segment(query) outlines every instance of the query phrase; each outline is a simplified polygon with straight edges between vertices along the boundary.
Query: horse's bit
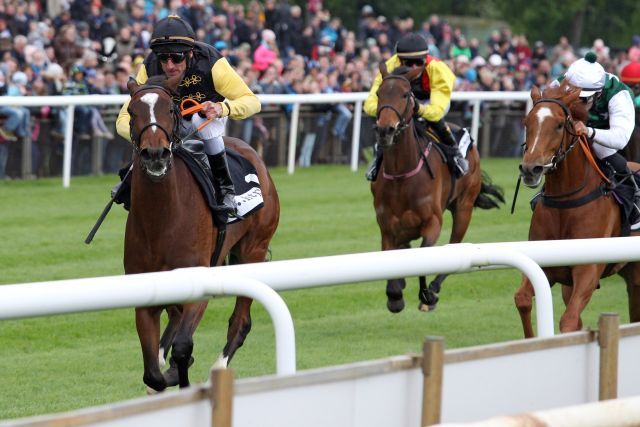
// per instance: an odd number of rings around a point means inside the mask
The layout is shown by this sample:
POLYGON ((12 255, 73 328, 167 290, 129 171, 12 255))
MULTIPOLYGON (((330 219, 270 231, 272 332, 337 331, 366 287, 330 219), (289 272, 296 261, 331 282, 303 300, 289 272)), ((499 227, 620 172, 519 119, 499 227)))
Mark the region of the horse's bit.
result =
MULTIPOLYGON (((402 113, 393 106, 389 104, 385 104, 381 106, 378 106, 377 115, 378 119, 383 109, 390 109, 399 117, 399 125, 393 130, 392 138, 395 142, 395 138, 408 127, 413 114, 407 119, 405 119, 410 108, 411 101, 413 104, 413 109, 416 110, 417 104, 413 93, 409 88, 409 92, 405 93, 407 100, 404 110, 402 113)), ((383 82, 386 80, 397 79, 406 82, 411 86, 409 80, 402 76, 398 75, 389 75, 383 78, 383 82)))

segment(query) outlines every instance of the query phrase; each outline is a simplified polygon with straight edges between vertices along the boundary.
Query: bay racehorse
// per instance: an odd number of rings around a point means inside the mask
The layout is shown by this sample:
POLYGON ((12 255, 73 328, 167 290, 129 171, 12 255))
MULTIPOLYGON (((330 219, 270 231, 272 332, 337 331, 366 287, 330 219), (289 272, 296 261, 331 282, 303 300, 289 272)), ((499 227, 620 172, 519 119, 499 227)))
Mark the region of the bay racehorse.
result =
MULTIPOLYGON (((526 135, 525 150, 520 167, 520 175, 524 184, 530 187, 538 187, 544 176, 544 188, 534 208, 529 231, 529 240, 547 240, 616 237, 621 235, 622 226, 621 211, 612 191, 608 176, 599 167, 586 140, 577 136, 573 127, 576 121, 586 121, 588 116, 586 105, 579 97, 580 90, 563 81, 559 87, 547 88, 542 95, 536 86, 531 89, 533 107, 525 119, 526 135)), ((561 283, 563 300, 566 308, 560 320, 560 332, 576 331, 582 328, 581 314, 598 286, 601 278, 617 273, 626 279, 630 318, 632 322, 640 321, 640 263, 633 262, 611 265, 597 264, 543 268, 550 284, 561 283)), ((515 294, 515 304, 521 317, 525 338, 534 336, 531 319, 532 301, 535 292, 529 279, 523 276, 521 285, 515 294)), ((633 171, 638 169, 638 164, 629 164, 633 171)))
MULTIPOLYGON (((418 106, 409 84, 422 72, 419 68, 409 69, 400 66, 390 75, 383 61, 379 67, 383 78, 377 94, 378 100, 376 127, 377 144, 384 152, 381 170, 377 178, 371 185, 376 216, 381 233, 383 251, 409 248, 411 241, 422 238, 421 247, 433 246, 437 241, 441 232, 444 209, 450 210, 454 218, 449 243, 460 243, 468 228, 474 206, 486 209, 499 207, 499 202, 504 202, 501 189, 491 184, 487 175, 481 172, 477 148, 472 143, 468 152, 469 172, 457 180, 433 137, 419 136, 414 113, 418 106)), ((447 275, 441 273, 426 287, 426 277, 420 276, 419 308, 424 311, 435 308, 441 285, 447 275)), ((403 289, 407 286, 404 278, 387 280, 387 308, 395 314, 404 308, 403 289)))
MULTIPOLYGON (((249 145, 238 139, 224 137, 225 145, 245 157, 255 168, 264 202, 264 207, 242 220, 226 225, 226 237, 222 238, 213 219, 212 212, 192 174, 182 159, 173 154, 182 142, 176 135, 180 114, 172 98, 180 81, 178 77, 162 81, 149 80, 146 85, 138 85, 132 78, 128 86, 131 97, 129 106, 132 141, 134 145, 134 159, 131 182, 131 204, 126 226, 124 252, 124 265, 126 274, 163 271, 184 267, 211 266, 217 241, 222 241, 215 265, 221 265, 228 254, 230 263, 249 263, 265 261, 269 244, 279 221, 279 201, 275 186, 263 162, 249 145)), ((136 324, 143 354, 144 368, 143 382, 152 389, 158 391, 177 384, 184 388, 189 385, 188 368, 192 362, 193 334, 207 307, 207 301, 159 307, 136 307, 136 324), (165 308, 169 314, 169 322, 160 341, 160 316, 165 308), (163 374, 160 369, 171 346, 170 368, 163 374)), ((229 321, 227 341, 217 363, 224 368, 244 341, 251 328, 250 308, 253 300, 243 297, 237 297, 234 310, 229 321)))

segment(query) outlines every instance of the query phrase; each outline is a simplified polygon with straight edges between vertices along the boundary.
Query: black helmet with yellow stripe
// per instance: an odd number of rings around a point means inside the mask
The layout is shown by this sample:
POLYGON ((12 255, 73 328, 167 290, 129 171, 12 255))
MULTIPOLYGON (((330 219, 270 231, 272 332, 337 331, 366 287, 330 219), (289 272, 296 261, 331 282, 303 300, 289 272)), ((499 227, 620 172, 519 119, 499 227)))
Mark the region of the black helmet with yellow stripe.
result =
POLYGON ((161 19, 155 26, 151 36, 150 47, 154 53, 176 53, 189 51, 194 47, 196 38, 195 33, 190 25, 177 15, 170 15, 165 18, 161 19))
POLYGON ((414 33, 408 33, 401 37, 396 46, 396 54, 401 59, 405 59, 424 58, 428 53, 428 43, 421 35, 414 33))

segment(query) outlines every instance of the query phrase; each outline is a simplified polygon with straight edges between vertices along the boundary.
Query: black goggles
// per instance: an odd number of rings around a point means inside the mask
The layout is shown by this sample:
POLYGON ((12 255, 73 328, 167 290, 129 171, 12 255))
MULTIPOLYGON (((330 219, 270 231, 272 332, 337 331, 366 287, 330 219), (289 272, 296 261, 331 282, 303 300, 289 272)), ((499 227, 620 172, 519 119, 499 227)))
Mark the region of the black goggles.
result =
POLYGON ((164 63, 168 62, 169 58, 175 64, 179 64, 183 62, 186 58, 187 53, 183 52, 178 52, 180 53, 159 53, 157 56, 160 62, 164 63))
POLYGON ((419 66, 417 67, 423 66, 425 62, 424 59, 418 58, 405 58, 407 59, 402 59, 401 61, 403 65, 408 67, 419 66))

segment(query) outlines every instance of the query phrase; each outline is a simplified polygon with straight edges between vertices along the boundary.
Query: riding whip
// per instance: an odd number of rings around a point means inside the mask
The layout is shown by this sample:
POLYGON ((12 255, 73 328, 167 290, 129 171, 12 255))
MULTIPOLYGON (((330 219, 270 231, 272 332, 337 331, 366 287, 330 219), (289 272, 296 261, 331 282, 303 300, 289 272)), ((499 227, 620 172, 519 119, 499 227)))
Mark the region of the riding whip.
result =
MULTIPOLYGON (((119 196, 123 189, 123 185, 120 185, 116 191, 112 194, 110 200, 105 207, 102 212, 95 224, 84 241, 86 244, 90 244, 99 228, 109 212, 116 198, 119 196)), ((133 168, 133 163, 125 175, 122 179, 122 183, 128 178, 133 168)))

